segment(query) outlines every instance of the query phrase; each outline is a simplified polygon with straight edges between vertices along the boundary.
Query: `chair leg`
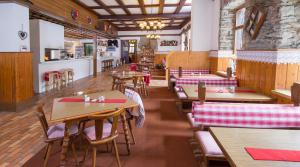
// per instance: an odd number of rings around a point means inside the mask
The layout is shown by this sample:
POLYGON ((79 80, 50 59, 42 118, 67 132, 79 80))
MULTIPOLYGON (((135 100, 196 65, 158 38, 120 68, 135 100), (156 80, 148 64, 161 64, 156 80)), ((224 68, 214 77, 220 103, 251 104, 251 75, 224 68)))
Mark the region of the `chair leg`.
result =
POLYGON ((133 132, 132 125, 131 126, 131 121, 130 120, 126 121, 128 122, 129 131, 130 131, 132 139, 133 144, 135 145, 136 144, 135 139, 133 132))
POLYGON ((93 151, 92 164, 93 167, 96 167, 96 160, 97 148, 95 147, 93 147, 93 151))
POLYGON ((53 143, 49 143, 48 146, 48 147, 45 160, 44 161, 44 165, 42 166, 47 167, 48 162, 52 149, 53 143))
POLYGON ((83 158, 83 160, 79 163, 84 163, 84 161, 85 161, 88 154, 89 146, 87 144, 83 158))
POLYGON ((116 160, 117 158, 118 167, 121 167, 119 156, 118 150, 116 142, 116 141, 114 138, 113 143, 115 152, 116 160))
POLYGON ((75 147, 74 143, 71 144, 72 149, 72 153, 74 157, 76 165, 76 166, 80 165, 78 163, 78 160, 75 147))
POLYGON ((44 161, 46 157, 48 152, 49 146, 49 144, 47 144, 46 151, 44 157, 44 161))

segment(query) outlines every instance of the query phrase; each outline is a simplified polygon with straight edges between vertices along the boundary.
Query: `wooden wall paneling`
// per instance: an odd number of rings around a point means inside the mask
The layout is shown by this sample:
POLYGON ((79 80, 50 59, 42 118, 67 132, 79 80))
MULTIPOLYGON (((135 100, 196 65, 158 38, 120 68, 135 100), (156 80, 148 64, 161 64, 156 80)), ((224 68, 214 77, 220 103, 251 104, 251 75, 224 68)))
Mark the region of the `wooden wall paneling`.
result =
MULTIPOLYGON (((173 52, 169 53, 166 57, 166 65, 168 69, 177 69, 181 66, 184 69, 209 69, 209 56, 208 58, 209 52, 201 52, 177 51, 178 52, 173 52)), ((168 73, 165 74, 168 75, 168 73)))
POLYGON ((33 96, 33 81, 32 62, 32 58, 31 54, 24 53, 20 53, 15 56, 15 82, 16 86, 15 87, 16 99, 16 103, 20 102, 29 98, 33 96))
POLYGON ((276 71, 275 88, 278 89, 285 89, 286 85, 287 68, 287 64, 277 64, 276 67, 276 71))
POLYGON ((260 88, 261 92, 265 93, 267 91, 265 90, 266 84, 266 67, 267 63, 260 63, 260 88))
POLYGON ((188 59, 188 63, 186 67, 188 69, 209 69, 209 56, 208 58, 209 52, 201 51, 203 52, 190 52, 189 58, 188 59))
POLYGON ((260 63, 258 62, 253 62, 253 67, 255 68, 253 72, 254 72, 254 81, 253 88, 257 90, 261 89, 260 88, 260 76, 259 78, 260 74, 260 63))
POLYGON ((32 53, 28 52, 24 52, 16 53, 18 52, 13 53, 11 52, 9 53, 0 53, 0 69, 1 73, 0 78, 0 101, 1 105, 0 109, 15 110, 19 102, 22 102, 32 97, 33 97, 33 82, 32 59, 32 53))
POLYGON ((77 4, 74 2, 67 0, 31 0, 31 1, 34 5, 35 6, 52 14, 62 17, 68 21, 77 23, 86 27, 92 28, 94 29, 98 22, 98 16, 94 13, 77 4), (78 10, 79 11, 79 15, 77 19, 78 20, 73 20, 71 16, 71 13, 72 9, 78 10), (92 22, 90 25, 88 22, 88 17, 92 18, 92 22))
POLYGON ((270 63, 266 63, 265 74, 265 82, 264 93, 268 95, 271 95, 271 91, 275 88, 275 74, 276 68, 273 67, 275 67, 274 64, 270 63))
POLYGON ((297 64, 287 64, 287 69, 286 80, 285 89, 290 89, 294 82, 298 81, 298 75, 299 75, 298 71, 299 65, 297 64))
POLYGON ((13 58, 12 60, 9 54, 1 53, 0 54, 0 69, 1 73, 0 78, 0 103, 5 103, 12 104, 14 101, 14 93, 12 93, 13 88, 14 86, 15 88, 14 83, 12 78, 14 78, 14 71, 10 69, 14 68, 13 67, 14 62, 13 58))

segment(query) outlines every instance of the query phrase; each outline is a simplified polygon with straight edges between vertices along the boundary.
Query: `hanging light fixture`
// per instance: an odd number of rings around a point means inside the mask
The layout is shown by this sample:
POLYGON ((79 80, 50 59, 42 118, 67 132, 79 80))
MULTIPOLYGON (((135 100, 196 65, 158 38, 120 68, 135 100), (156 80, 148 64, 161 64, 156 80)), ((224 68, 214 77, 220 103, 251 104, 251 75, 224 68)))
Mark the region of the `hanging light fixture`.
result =
MULTIPOLYGON (((145 36, 149 39, 159 39, 160 37, 160 35, 155 32, 162 29, 166 26, 164 23, 162 23, 160 19, 156 19, 156 20, 152 18, 148 19, 146 19, 146 20, 139 23, 139 28, 140 26, 141 30, 152 31, 152 32, 145 36)), ((153 5, 153 0, 151 0, 151 5, 153 5)), ((151 14, 153 14, 152 12, 153 8, 151 8, 151 14)))
POLYGON ((159 20, 155 20, 153 21, 144 21, 139 24, 139 27, 143 30, 160 30, 164 28, 165 26, 166 25, 159 20))

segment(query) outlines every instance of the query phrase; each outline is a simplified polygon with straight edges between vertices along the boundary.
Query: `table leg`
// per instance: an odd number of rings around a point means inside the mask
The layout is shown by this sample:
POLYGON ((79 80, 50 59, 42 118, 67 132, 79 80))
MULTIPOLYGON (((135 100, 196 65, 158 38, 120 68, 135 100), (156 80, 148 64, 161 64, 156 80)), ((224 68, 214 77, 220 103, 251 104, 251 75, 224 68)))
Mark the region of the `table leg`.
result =
POLYGON ((65 167, 66 165, 67 155, 68 149, 70 138, 70 129, 72 125, 72 122, 66 122, 65 125, 64 139, 63 140, 62 149, 60 157, 60 167, 65 167))
POLYGON ((125 138, 127 148, 128 154, 129 156, 130 154, 130 147, 129 138, 128 125, 127 127, 125 112, 121 115, 121 119, 122 121, 123 127, 125 138))

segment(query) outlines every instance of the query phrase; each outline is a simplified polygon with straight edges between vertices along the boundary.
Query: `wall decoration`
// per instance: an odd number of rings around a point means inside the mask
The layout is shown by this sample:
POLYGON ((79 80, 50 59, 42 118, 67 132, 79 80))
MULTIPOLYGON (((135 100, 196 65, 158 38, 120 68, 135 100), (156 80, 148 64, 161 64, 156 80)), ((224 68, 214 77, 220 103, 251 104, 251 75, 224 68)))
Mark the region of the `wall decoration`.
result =
POLYGON ((92 24, 92 18, 88 16, 87 19, 88 24, 92 24))
POLYGON ((21 40, 25 40, 26 39, 28 35, 27 32, 22 31, 18 31, 18 36, 19 36, 21 40))
POLYGON ((174 40, 169 40, 171 41, 166 40, 162 40, 164 41, 161 41, 160 46, 178 46, 178 41, 174 40))
POLYGON ((28 33, 23 30, 23 23, 22 25, 22 30, 18 31, 18 35, 21 40, 25 40, 28 36, 28 33))
POLYGON ((261 28, 266 18, 267 12, 260 8, 256 6, 253 6, 251 11, 247 22, 246 23, 245 28, 248 33, 252 39, 253 40, 255 40, 258 35, 261 28))
POLYGON ((74 9, 72 9, 71 12, 71 16, 74 20, 78 20, 77 19, 79 15, 79 11, 74 9))

